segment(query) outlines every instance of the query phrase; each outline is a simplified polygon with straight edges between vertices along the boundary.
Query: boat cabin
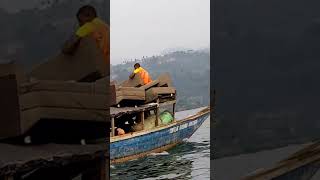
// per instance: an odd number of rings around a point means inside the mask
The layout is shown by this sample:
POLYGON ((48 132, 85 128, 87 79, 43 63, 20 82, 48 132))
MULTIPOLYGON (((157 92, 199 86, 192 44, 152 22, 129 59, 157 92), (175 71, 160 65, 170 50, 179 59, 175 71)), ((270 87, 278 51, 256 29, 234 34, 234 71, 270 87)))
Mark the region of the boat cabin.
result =
POLYGON ((174 122, 174 118, 175 110, 176 100, 164 102, 160 102, 157 99, 156 103, 150 103, 139 106, 131 107, 110 107, 111 123, 110 133, 110 137, 131 133, 140 131, 149 130, 160 126, 167 125, 163 123, 161 121, 160 115, 165 112, 171 115, 173 120, 167 124, 174 122))

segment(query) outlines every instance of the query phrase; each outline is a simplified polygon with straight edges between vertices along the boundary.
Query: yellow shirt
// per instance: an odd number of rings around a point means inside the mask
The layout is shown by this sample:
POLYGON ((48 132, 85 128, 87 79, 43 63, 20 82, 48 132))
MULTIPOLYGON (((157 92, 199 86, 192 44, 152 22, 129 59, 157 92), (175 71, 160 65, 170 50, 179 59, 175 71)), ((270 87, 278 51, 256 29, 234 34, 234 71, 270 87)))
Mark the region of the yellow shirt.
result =
POLYGON ((136 74, 142 71, 143 69, 144 68, 140 67, 134 70, 135 75, 136 74))

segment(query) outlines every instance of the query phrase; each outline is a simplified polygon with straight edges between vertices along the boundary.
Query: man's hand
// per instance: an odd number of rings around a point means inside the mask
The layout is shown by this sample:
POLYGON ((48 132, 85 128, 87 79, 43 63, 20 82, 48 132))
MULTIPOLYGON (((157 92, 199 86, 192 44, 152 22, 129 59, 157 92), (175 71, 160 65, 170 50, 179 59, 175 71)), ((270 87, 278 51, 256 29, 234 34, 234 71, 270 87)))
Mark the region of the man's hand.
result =
POLYGON ((76 35, 73 35, 70 39, 65 42, 63 46, 62 51, 64 54, 73 55, 76 50, 80 42, 81 39, 82 38, 76 35))

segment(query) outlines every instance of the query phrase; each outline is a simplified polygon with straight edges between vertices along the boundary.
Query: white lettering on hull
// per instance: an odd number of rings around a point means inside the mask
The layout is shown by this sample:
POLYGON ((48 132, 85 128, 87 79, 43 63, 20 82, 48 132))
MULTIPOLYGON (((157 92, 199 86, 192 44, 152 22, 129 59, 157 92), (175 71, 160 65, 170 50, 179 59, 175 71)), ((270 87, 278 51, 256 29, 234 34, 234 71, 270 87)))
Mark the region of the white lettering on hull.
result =
POLYGON ((192 121, 188 123, 181 124, 180 126, 176 126, 169 129, 170 135, 172 133, 179 132, 177 131, 182 130, 189 127, 193 126, 197 124, 197 120, 193 121, 192 121))

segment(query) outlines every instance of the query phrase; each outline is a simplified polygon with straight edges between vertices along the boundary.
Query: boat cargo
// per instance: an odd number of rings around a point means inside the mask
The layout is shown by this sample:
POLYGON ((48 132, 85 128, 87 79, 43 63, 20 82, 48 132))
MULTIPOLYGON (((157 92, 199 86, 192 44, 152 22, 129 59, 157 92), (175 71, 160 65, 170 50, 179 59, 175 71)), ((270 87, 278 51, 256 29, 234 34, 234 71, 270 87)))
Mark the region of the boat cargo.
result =
POLYGON ((209 117, 210 111, 210 107, 201 108, 194 114, 190 116, 175 118, 176 93, 176 89, 173 87, 170 75, 166 73, 161 75, 155 80, 146 85, 143 85, 136 80, 128 80, 124 82, 116 88, 116 97, 118 98, 113 105, 110 109, 111 122, 110 135, 110 159, 111 163, 119 163, 146 156, 151 153, 161 152, 173 147, 191 136, 202 124, 209 117), (165 110, 161 112, 164 108, 165 110))

